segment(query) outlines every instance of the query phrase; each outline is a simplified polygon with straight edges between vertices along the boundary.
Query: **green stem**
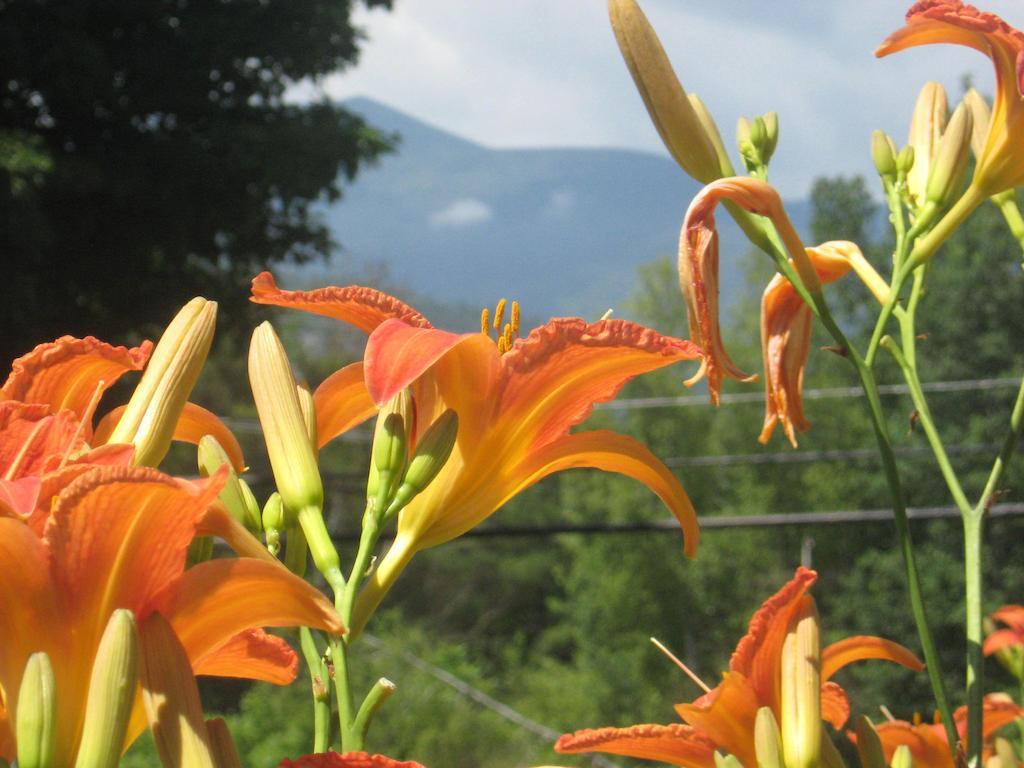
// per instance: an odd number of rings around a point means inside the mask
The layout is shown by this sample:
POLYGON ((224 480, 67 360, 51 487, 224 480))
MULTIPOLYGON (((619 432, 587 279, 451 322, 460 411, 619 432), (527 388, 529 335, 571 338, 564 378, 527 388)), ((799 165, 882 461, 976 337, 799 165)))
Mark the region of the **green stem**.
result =
MULTIPOLYGON (((890 352, 904 374, 918 418, 924 430, 942 475, 953 498, 962 515, 968 514, 972 507, 963 490, 956 473, 952 466, 931 414, 930 410, 919 381, 916 369, 906 358, 900 349, 890 337, 884 337, 881 342, 881 346, 890 352)), ((912 336, 912 326, 908 334, 912 336)), ((905 347, 908 340, 904 338, 905 347)))
POLYGON ((983 737, 983 665, 984 659, 982 651, 983 631, 982 558, 981 545, 984 517, 981 513, 973 512, 964 516, 966 625, 967 657, 966 693, 968 712, 967 745, 967 764, 973 768, 980 768, 983 737))
POLYGON ((377 712, 383 704, 395 692, 395 684, 385 678, 380 678, 370 690, 360 707, 354 722, 354 730, 365 743, 367 732, 372 721, 377 712))
POLYGON ((355 751, 361 751, 363 746, 363 740, 354 728, 356 713, 352 691, 347 644, 341 637, 332 637, 330 641, 334 671, 334 688, 339 711, 339 722, 341 729, 342 752, 355 751))
POLYGON ((349 627, 351 621, 354 603, 360 587, 367 575, 372 557, 378 541, 380 531, 379 522, 369 506, 363 518, 363 523, 359 545, 352 569, 343 594, 340 611, 343 622, 349 627))
POLYGON ((1023 250, 1024 248, 1024 220, 1019 209, 1015 190, 1011 189, 992 198, 1000 210, 1013 236, 1018 242, 1023 250))
POLYGON ((314 740, 313 753, 325 752, 330 746, 330 681, 326 665, 316 645, 311 630, 307 627, 299 627, 300 646, 309 671, 314 708, 314 740))
POLYGON ((952 207, 925 236, 917 240, 905 266, 912 270, 930 259, 938 249, 975 209, 985 200, 986 196, 971 185, 952 207))
POLYGON ((1010 425, 999 454, 994 463, 981 496, 975 509, 979 514, 987 512, 997 491, 997 487, 1007 466, 1015 451, 1024 425, 1024 380, 1022 380, 1011 414, 1010 425))

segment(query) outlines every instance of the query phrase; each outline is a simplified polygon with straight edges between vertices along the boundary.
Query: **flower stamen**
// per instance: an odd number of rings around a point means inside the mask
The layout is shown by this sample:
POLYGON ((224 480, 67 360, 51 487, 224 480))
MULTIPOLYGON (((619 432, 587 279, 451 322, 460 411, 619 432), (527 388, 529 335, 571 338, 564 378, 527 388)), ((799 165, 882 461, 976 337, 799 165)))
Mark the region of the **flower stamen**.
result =
POLYGON ((710 693, 711 689, 685 664, 668 649, 665 645, 655 638, 651 636, 650 641, 688 676, 693 681, 706 693, 710 693))
POLYGON ((105 380, 99 379, 93 393, 84 411, 75 431, 66 447, 59 464, 58 469, 64 468, 71 457, 73 448, 82 434, 86 423, 91 423, 96 409, 101 398, 105 390, 106 384, 105 380))

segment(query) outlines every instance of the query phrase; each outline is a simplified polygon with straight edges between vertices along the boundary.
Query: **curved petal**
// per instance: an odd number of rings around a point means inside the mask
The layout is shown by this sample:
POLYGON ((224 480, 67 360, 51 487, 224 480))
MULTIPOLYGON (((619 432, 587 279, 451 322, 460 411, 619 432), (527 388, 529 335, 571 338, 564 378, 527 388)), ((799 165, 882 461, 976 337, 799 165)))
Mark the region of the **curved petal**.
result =
POLYGON ((519 340, 501 359, 504 384, 499 415, 512 430, 504 439, 515 440, 521 436, 531 449, 542 446, 561 437, 590 414, 594 404, 611 400, 627 382, 636 376, 682 361, 698 359, 701 353, 693 342, 662 335, 639 324, 620 320, 607 320, 592 324, 578 318, 559 318, 533 330, 527 338, 519 340))
POLYGON ((898 746, 906 745, 910 750, 915 763, 930 768, 954 768, 954 763, 945 735, 927 725, 914 726, 904 721, 887 721, 875 726, 887 763, 891 761, 898 746))
POLYGON ((774 711, 779 711, 780 694, 779 687, 779 673, 782 648, 792 616, 806 593, 817 579, 816 572, 800 566, 792 579, 764 603, 752 617, 746 634, 740 641, 730 660, 730 670, 739 672, 748 678, 762 705, 769 706, 774 711))
POLYGON ((708 736, 717 746, 726 750, 737 758, 745 766, 757 765, 754 738, 754 731, 757 711, 765 703, 742 673, 732 671, 725 675, 721 684, 693 704, 680 704, 675 707, 681 718, 708 736))
POLYGON ((68 457, 87 447, 80 428, 80 421, 72 411, 66 410, 39 418, 13 418, 0 433, 0 477, 10 480, 31 476, 40 476, 68 457))
POLYGON ((821 687, 821 712, 822 720, 829 723, 834 729, 839 730, 848 721, 850 714, 850 706, 848 698, 840 685, 830 681, 825 681, 821 687))
POLYGON ((270 272, 264 272, 253 278, 251 302, 297 309, 343 321, 358 328, 368 334, 386 320, 394 318, 416 327, 429 328, 430 324, 422 314, 392 296, 368 287, 354 286, 341 287, 331 286, 309 291, 281 290, 270 272))
POLYGON ((152 342, 146 341, 137 348, 115 347, 91 337, 81 339, 65 336, 55 341, 38 345, 34 350, 14 361, 11 374, 0 390, 0 399, 10 399, 34 403, 47 403, 54 412, 65 409, 73 411, 80 419, 84 417, 97 389, 105 390, 127 371, 143 369, 153 347, 152 342))
POLYGON ((335 752, 327 752, 303 756, 294 760, 284 759, 276 768, 425 768, 420 763, 409 761, 400 761, 378 754, 371 754, 364 752, 350 752, 342 754, 335 752))
POLYGON ((184 570, 187 551, 203 511, 214 501, 224 481, 220 475, 198 485, 179 480, 148 468, 128 467, 103 467, 82 475, 61 492, 45 527, 44 537, 53 556, 56 587, 65 595, 69 613, 64 624, 75 627, 77 641, 87 648, 96 646, 113 609, 131 608, 141 623, 152 610, 154 597, 184 570))
POLYGON ((341 621, 331 604, 319 591, 278 564, 246 558, 227 558, 204 562, 189 569, 167 587, 155 601, 155 606, 170 622, 190 658, 197 664, 223 645, 225 641, 248 629, 266 626, 308 626, 339 634, 343 632, 341 621))
POLYGON ((1024 633, 1024 606, 1018 605, 1007 605, 1001 607, 991 614, 991 618, 1005 624, 1016 631, 1024 633))
POLYGON ((378 408, 369 394, 364 378, 363 362, 357 362, 340 369, 323 381, 313 394, 314 406, 316 415, 318 448, 321 448, 336 437, 376 414, 378 408))
POLYGON ((30 476, 11 481, 0 478, 0 516, 13 517, 23 521, 27 519, 35 509, 40 498, 41 478, 30 476))
MULTIPOLYGON (((212 435, 225 450, 236 472, 242 473, 247 469, 241 447, 237 439, 225 423, 214 413, 194 403, 186 402, 176 425, 172 436, 173 440, 197 445, 203 436, 212 435)), ((127 407, 123 405, 113 409, 102 418, 96 428, 93 439, 96 444, 106 443, 127 407)))
POLYGON ((269 634, 260 629, 248 629, 234 636, 218 648, 192 664, 194 674, 199 675, 253 679, 283 685, 291 683, 297 675, 299 665, 297 655, 283 639, 269 634))
POLYGON ((195 536, 215 536, 221 538, 240 556, 258 559, 273 563, 279 562, 255 536, 230 514, 222 503, 214 503, 209 506, 200 518, 195 532, 195 536))
POLYGON ((553 748, 560 754, 573 754, 597 752, 658 761, 688 768, 712 768, 715 764, 714 755, 716 743, 693 727, 680 724, 659 725, 645 724, 622 728, 606 728, 581 730, 560 737, 553 748))
POLYGON ((1006 629, 1002 629, 989 634, 985 639, 983 645, 983 653, 986 657, 1004 648, 1024 645, 1023 639, 1017 631, 1006 629))
POLYGON ((493 356, 499 355, 495 346, 485 337, 478 333, 456 334, 437 329, 411 326, 399 320, 386 320, 377 327, 368 340, 364 358, 364 371, 367 391, 375 403, 382 405, 419 378, 452 349, 463 342, 476 342, 475 346, 485 353, 488 347, 493 348, 493 356), (486 346, 478 340, 486 341, 486 346))
POLYGON ((907 648, 897 643, 873 636, 852 636, 827 646, 821 653, 821 680, 828 680, 841 668, 853 662, 872 659, 892 661, 916 672, 924 670, 924 663, 907 648))

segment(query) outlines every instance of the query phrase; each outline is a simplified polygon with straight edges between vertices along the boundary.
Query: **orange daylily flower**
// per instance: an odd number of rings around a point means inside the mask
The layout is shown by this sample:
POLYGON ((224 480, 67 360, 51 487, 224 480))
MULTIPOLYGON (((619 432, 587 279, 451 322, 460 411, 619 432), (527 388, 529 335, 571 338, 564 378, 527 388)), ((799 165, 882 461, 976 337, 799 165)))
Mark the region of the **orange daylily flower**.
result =
POLYGON ((990 633, 984 641, 983 650, 985 656, 991 655, 1004 648, 1019 646, 1024 647, 1024 606, 1018 605, 1006 605, 991 614, 991 618, 1006 625, 1006 627, 990 633))
MULTIPOLYGON (((719 201, 730 200, 748 211, 771 217, 792 257, 791 263, 809 291, 814 292, 853 269, 880 301, 884 301, 889 289, 852 242, 831 241, 814 248, 804 248, 784 210, 778 193, 765 182, 744 177, 722 179, 706 186, 693 200, 687 212, 680 237, 679 256, 680 285, 687 303, 691 339, 703 348, 702 368, 684 384, 691 386, 706 376, 712 402, 718 404, 722 379, 754 380, 732 361, 722 341, 718 312, 719 251, 714 213, 719 201)), ((803 376, 809 349, 812 313, 788 280, 778 274, 767 286, 762 298, 761 326, 766 396, 765 421, 758 441, 766 443, 779 422, 791 444, 796 447, 796 432, 810 428, 802 409, 803 376)))
MULTIPOLYGON (((32 653, 46 651, 54 667, 58 707, 55 765, 73 765, 81 734, 92 661, 108 619, 114 609, 129 608, 137 618, 143 650, 147 645, 146 618, 158 613, 169 622, 185 650, 195 674, 251 678, 283 684, 293 680, 297 671, 297 658, 284 641, 264 633, 260 627, 306 625, 341 634, 343 628, 328 599, 285 569, 222 506, 214 504, 224 480, 224 472, 204 482, 190 483, 144 467, 95 467, 59 492, 41 536, 16 519, 0 518, 0 625, 4 641, 0 650, 0 756, 13 761, 16 752, 12 723, 25 663, 32 653), (242 556, 212 560, 185 570, 188 545, 198 535, 220 536, 242 556)), ((138 696, 125 747, 145 728, 145 714, 138 696)))
MULTIPOLYGON (((928 723, 912 723, 896 720, 879 723, 875 728, 882 745, 887 762, 891 760, 897 748, 905 744, 910 750, 915 763, 933 768, 955 768, 956 764, 942 722, 928 723)), ((991 754, 991 741, 997 731, 1024 715, 1024 708, 1019 707, 1004 695, 993 694, 985 697, 983 708, 983 763, 991 754)), ((954 714, 955 723, 960 740, 967 739, 967 707, 957 708, 954 714)), ((852 740, 856 741, 855 734, 848 734, 852 740)))
POLYGON ((409 761, 400 761, 378 754, 369 754, 365 752, 350 752, 341 754, 334 751, 303 756, 292 760, 283 760, 276 768, 425 768, 420 763, 409 761))
POLYGON ((977 158, 977 164, 971 184, 978 200, 1021 185, 1024 181, 1024 153, 1021 142, 1024 135, 1024 33, 1012 27, 995 14, 981 11, 958 0, 924 0, 914 4, 907 13, 905 26, 888 37, 876 50, 876 56, 883 56, 915 46, 936 43, 950 43, 968 46, 988 56, 995 66, 996 88, 990 126, 983 150, 977 158))
MULTIPOLYGON (((38 345, 30 352, 14 361, 10 375, 0 391, 0 403, 8 401, 46 405, 53 414, 67 409, 77 417, 82 445, 96 447, 106 444, 124 409, 121 405, 104 416, 94 430, 93 425, 94 412, 100 397, 125 373, 144 370, 153 348, 152 342, 146 341, 136 348, 109 345, 90 336, 82 339, 65 336, 54 341, 38 345)), ((237 471, 245 470, 244 458, 237 440, 224 423, 210 411, 192 403, 186 403, 176 426, 174 440, 196 443, 205 434, 212 434, 225 449, 237 471)))
MULTIPOLYGON (((406 387, 412 386, 417 412, 415 440, 446 410, 454 410, 460 418, 457 443, 448 462, 428 488, 400 512, 395 542, 368 582, 356 606, 355 630, 417 551, 443 543, 468 531, 521 491, 554 472, 577 467, 592 467, 633 477, 652 489, 679 520, 685 535, 685 552, 694 555, 698 540, 696 516, 687 495, 674 475, 637 440, 605 430, 569 434, 571 428, 586 419, 595 403, 609 400, 634 376, 700 356, 693 343, 661 335, 640 325, 615 319, 590 324, 581 319, 555 319, 513 343, 505 354, 486 333, 453 334, 433 328, 421 314, 394 298, 366 288, 326 288, 311 292, 279 290, 268 272, 253 281, 253 301, 301 309, 339 319, 371 333, 364 356, 363 371, 368 395, 341 402, 316 390, 317 422, 348 423, 371 414, 370 403, 384 404, 406 387)), ((345 392, 358 390, 351 372, 345 392)), ((321 444, 338 433, 319 431, 321 444)))
MULTIPOLYGON (((770 707, 777 720, 781 719, 783 645, 810 596, 806 594, 817 578, 816 572, 800 567, 792 580, 765 602, 752 618, 748 630, 731 657, 729 669, 719 685, 690 704, 676 705, 677 712, 687 725, 652 725, 586 730, 561 736, 554 749, 562 753, 604 752, 661 761, 688 768, 713 768, 715 750, 733 754, 743 765, 757 765, 754 737, 757 712, 762 707, 770 707)), ((907 648, 878 637, 854 636, 833 644, 822 651, 820 661, 821 697, 821 718, 838 730, 849 718, 849 704, 843 688, 829 679, 842 667, 859 660, 876 659, 893 661, 916 671, 923 669, 923 665, 907 648)))

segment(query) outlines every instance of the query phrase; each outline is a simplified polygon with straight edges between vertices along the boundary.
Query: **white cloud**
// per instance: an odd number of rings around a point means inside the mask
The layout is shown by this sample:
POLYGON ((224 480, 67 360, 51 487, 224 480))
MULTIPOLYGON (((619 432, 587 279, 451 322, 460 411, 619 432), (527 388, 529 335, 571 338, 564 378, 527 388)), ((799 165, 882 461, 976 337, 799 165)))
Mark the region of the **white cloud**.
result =
POLYGON ((459 228, 469 226, 490 220, 494 216, 491 208, 483 202, 474 198, 462 198, 454 201, 443 209, 430 214, 429 219, 430 226, 435 229, 450 228, 459 228))

